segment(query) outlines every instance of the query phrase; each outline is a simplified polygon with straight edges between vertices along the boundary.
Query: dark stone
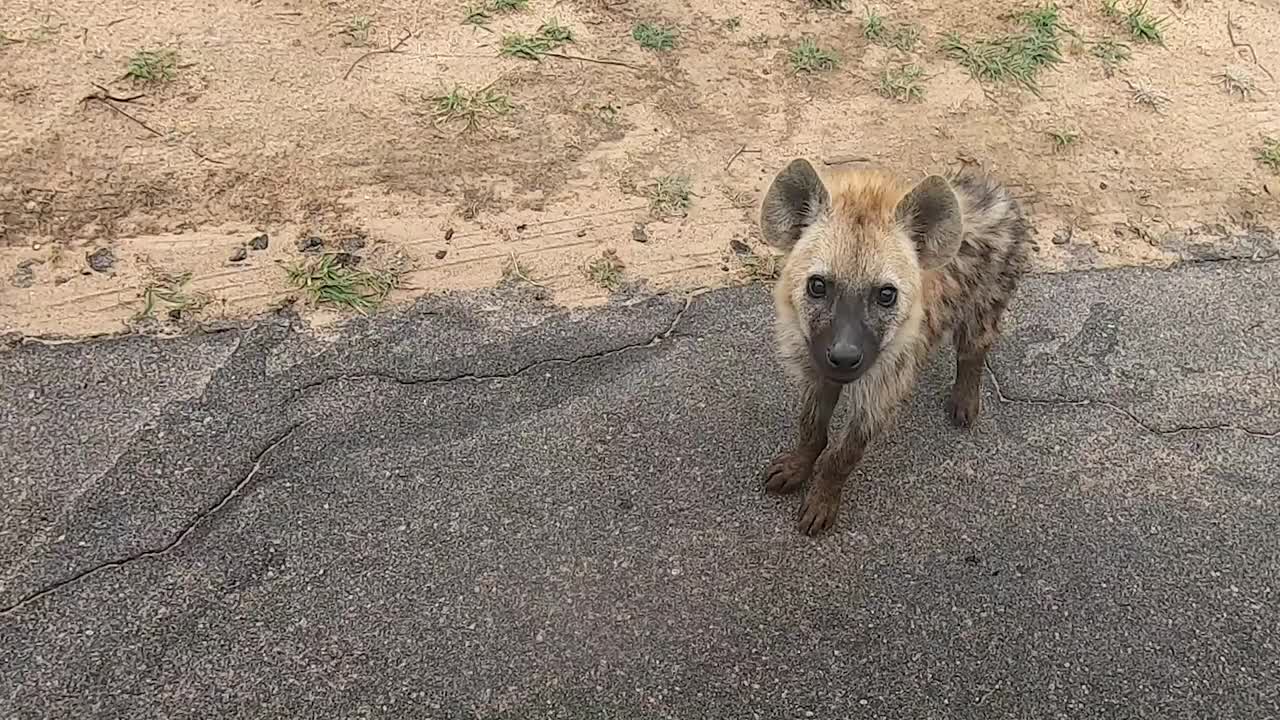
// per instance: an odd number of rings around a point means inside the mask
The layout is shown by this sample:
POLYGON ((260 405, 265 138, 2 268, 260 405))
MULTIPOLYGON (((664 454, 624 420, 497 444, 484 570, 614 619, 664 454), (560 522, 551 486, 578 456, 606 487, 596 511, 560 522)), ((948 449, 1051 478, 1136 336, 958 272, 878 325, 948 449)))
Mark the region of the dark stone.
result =
POLYGON ((311 236, 298 240, 298 249, 302 252, 317 252, 324 248, 324 243, 322 239, 317 236, 311 236))
POLYGON ((738 255, 747 255, 751 253, 750 247, 744 242, 736 238, 731 240, 729 244, 731 250, 738 255))
POLYGON ((29 259, 23 261, 17 265, 11 278, 11 281, 14 286, 20 288, 30 288, 34 283, 34 274, 32 267, 40 262, 35 259, 29 259))
POLYGON ((446 242, 450 241, 453 237, 455 232, 454 228, 450 227, 445 231, 444 235, 444 239, 446 242))
POLYGON ((438 260, 444 260, 447 255, 447 250, 441 250, 435 252, 435 258, 438 260))
POLYGON ((109 248, 100 248, 85 256, 90 269, 96 272, 105 272, 113 266, 115 259, 113 254, 109 248))
POLYGON ((1058 230, 1052 237, 1051 242, 1056 245, 1064 245, 1069 243, 1072 239, 1074 230, 1072 228, 1068 227, 1058 230))
POLYGON ((643 243, 647 243, 648 239, 647 232, 645 226, 642 224, 637 223, 633 228, 632 239, 636 242, 643 243))
POLYGON ((257 235, 250 240, 249 247, 255 251, 267 249, 269 244, 269 236, 265 233, 257 235))
POLYGON ((335 264, 341 267, 356 267, 360 262, 362 257, 346 252, 333 254, 335 264))
POLYGON ((229 258, 230 262, 241 262, 247 258, 248 252, 245 247, 237 247, 233 252, 229 258))

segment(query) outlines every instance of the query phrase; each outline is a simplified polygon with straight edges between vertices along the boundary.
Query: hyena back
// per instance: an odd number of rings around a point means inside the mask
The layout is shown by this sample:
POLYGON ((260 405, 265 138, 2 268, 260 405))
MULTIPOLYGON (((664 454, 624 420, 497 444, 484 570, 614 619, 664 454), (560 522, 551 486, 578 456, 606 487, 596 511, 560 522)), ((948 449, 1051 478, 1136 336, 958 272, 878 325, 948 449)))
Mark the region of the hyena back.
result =
POLYGON ((979 413, 981 380, 986 355, 998 337, 1000 319, 1027 264, 1028 228, 1017 202, 993 179, 974 171, 930 176, 914 185, 891 173, 873 168, 834 170, 820 175, 808 161, 797 158, 776 176, 761 206, 761 229, 766 242, 788 252, 774 292, 778 351, 788 372, 800 380, 804 391, 796 447, 776 458, 764 471, 767 490, 791 493, 810 481, 800 514, 800 529, 811 536, 829 528, 837 514, 843 485, 872 441, 889 427, 915 386, 917 375, 936 346, 949 336, 956 346, 957 371, 948 407, 953 423, 967 428, 979 413), (853 404, 848 426, 839 441, 828 444, 828 426, 839 398, 846 388, 853 404))

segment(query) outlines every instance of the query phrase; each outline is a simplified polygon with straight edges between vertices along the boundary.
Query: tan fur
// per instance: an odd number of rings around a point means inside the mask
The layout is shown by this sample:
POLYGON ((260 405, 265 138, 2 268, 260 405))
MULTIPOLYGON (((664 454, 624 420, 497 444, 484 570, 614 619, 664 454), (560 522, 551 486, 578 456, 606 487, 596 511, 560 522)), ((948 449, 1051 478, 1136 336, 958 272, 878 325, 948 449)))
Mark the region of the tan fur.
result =
MULTIPOLYGON (((892 425, 898 410, 912 394, 919 371, 942 340, 953 335, 957 345, 957 378, 951 401, 953 422, 966 427, 977 414, 982 364, 998 333, 998 322, 1026 263, 1026 227, 1015 201, 985 176, 956 174, 932 185, 959 215, 951 242, 927 246, 946 249, 940 259, 921 249, 918 222, 910 228, 914 183, 882 169, 860 168, 819 173, 827 194, 820 207, 805 215, 774 290, 776 345, 787 372, 804 383, 804 398, 798 447, 776 459, 765 472, 770 491, 791 492, 814 474, 801 514, 801 530, 813 535, 833 522, 843 484, 870 442, 892 425), (897 288, 897 305, 880 341, 878 357, 860 378, 842 387, 824 380, 811 363, 809 348, 813 301, 806 294, 806 280, 814 274, 840 280, 858 287, 888 283, 897 288), (850 399, 853 411, 841 442, 827 448, 827 427, 832 409, 842 393, 850 399), (940 266, 924 270, 925 260, 940 266)), ((761 214, 767 237, 783 237, 771 223, 786 216, 776 201, 761 214)))

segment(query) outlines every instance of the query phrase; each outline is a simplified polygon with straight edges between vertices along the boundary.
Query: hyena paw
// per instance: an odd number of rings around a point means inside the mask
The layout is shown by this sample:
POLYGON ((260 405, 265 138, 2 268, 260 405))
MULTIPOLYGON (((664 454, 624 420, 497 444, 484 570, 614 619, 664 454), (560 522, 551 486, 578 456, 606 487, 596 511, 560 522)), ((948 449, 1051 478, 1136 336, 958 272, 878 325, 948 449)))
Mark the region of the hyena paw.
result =
POLYGON ((948 414, 953 425, 960 428, 970 428, 979 415, 981 405, 980 395, 977 391, 969 392, 959 390, 954 390, 948 402, 948 414))
POLYGON ((798 527, 801 532, 811 537, 819 535, 832 526, 837 516, 840 503, 840 494, 822 490, 817 487, 811 487, 801 506, 798 527))
POLYGON ((811 455, 797 451, 791 451, 778 456, 768 465, 763 474, 765 487, 768 492, 782 494, 795 492, 807 481, 812 471, 814 459, 811 455))

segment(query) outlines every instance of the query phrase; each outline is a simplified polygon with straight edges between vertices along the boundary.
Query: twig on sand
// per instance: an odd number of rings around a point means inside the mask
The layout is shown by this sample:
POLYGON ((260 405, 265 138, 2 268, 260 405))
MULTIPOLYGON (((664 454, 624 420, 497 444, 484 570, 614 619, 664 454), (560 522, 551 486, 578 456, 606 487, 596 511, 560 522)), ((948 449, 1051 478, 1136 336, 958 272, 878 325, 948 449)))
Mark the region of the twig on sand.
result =
POLYGON ((1247 49, 1250 54, 1253 64, 1258 67, 1274 82, 1275 78, 1267 68, 1259 63, 1256 52, 1250 43, 1237 41, 1234 36, 1234 26, 1229 11, 1227 17, 1227 32, 1229 41, 1234 49, 1242 48, 1247 49))
POLYGON ((743 145, 736 150, 725 165, 724 171, 728 171, 737 158, 744 154, 753 153, 760 153, 760 150, 752 149, 748 149, 746 145, 743 145))
POLYGON ((638 71, 644 70, 641 67, 621 61, 594 58, 582 56, 563 54, 554 52, 542 52, 541 55, 563 59, 578 60, 598 64, 624 67, 638 71))
MULTIPOLYGON (((136 101, 145 95, 139 94, 126 97, 119 97, 112 94, 103 86, 93 83, 98 92, 84 97, 81 101, 83 103, 96 102, 136 124, 154 136, 164 138, 166 134, 151 126, 139 118, 117 106, 115 103, 127 103, 136 101)), ((182 146, 203 161, 221 165, 226 163, 207 156, 189 145, 182 144, 182 146)))
POLYGON ((401 48, 413 37, 412 31, 407 31, 405 35, 393 46, 367 52, 355 60, 343 75, 343 80, 348 79, 351 74, 360 63, 373 56, 381 54, 390 54, 400 52, 401 48))

